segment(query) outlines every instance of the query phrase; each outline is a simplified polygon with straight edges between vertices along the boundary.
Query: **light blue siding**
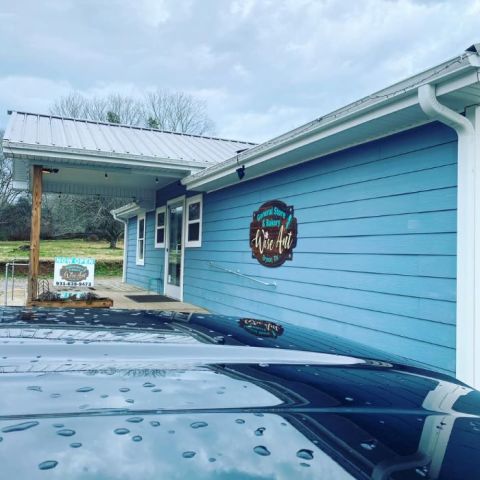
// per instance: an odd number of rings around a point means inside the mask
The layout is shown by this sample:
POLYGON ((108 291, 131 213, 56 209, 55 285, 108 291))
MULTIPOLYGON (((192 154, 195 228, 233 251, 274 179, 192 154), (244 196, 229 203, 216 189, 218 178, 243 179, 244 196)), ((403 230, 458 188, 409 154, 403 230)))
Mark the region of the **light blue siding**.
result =
POLYGON ((165 250, 162 248, 158 249, 154 248, 155 234, 155 212, 148 212, 146 215, 145 244, 144 265, 136 265, 136 247, 137 225, 137 217, 129 218, 128 227, 128 247, 127 256, 128 254, 126 277, 126 282, 148 290, 155 291, 163 294, 164 264, 164 254, 165 250))
POLYGON ((185 249, 184 299, 215 312, 284 321, 315 328, 362 342, 426 363, 439 370, 453 373, 455 368, 457 141, 453 129, 434 123, 249 181, 242 181, 235 186, 204 195, 203 236, 202 247, 185 249), (298 242, 292 260, 275 269, 263 267, 252 257, 249 245, 249 227, 253 211, 266 201, 277 199, 294 206, 298 224, 298 242), (276 282, 277 287, 270 287, 212 268, 209 262, 267 282, 276 282))

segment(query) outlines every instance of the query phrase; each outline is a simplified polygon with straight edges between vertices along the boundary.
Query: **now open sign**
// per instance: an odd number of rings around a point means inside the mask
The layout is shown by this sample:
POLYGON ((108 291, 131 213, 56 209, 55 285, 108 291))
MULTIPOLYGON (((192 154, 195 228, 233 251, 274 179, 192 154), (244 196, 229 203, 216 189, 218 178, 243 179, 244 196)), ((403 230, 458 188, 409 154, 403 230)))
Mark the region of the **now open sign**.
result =
POLYGON ((95 259, 89 258, 63 257, 56 257, 54 267, 54 286, 89 287, 94 286, 94 281, 95 259))

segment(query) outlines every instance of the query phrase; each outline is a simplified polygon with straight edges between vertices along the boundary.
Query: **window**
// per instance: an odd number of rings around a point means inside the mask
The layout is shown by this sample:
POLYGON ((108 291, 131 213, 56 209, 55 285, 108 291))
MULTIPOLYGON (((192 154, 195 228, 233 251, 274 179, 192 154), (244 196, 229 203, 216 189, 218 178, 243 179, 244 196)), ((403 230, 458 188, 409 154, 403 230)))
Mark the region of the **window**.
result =
POLYGON ((165 248, 165 227, 166 211, 166 207, 164 206, 156 209, 155 235, 155 248, 165 248))
POLYGON ((145 214, 137 216, 137 237, 136 260, 136 265, 144 265, 145 241, 145 214))
POLYGON ((186 200, 186 238, 185 247, 201 247, 202 227, 202 195, 197 195, 186 200))

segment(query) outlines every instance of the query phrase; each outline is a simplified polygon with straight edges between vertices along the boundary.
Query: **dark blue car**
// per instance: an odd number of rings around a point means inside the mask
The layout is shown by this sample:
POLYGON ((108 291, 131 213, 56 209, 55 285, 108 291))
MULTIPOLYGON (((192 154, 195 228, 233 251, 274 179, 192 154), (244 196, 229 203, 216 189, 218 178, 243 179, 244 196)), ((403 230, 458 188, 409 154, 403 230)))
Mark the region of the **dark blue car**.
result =
POLYGON ((6 308, 0 311, 0 479, 342 479, 437 479, 450 480, 480 479, 480 393, 454 379, 358 344, 299 327, 254 319, 194 314, 190 315, 151 311, 57 310, 6 308))

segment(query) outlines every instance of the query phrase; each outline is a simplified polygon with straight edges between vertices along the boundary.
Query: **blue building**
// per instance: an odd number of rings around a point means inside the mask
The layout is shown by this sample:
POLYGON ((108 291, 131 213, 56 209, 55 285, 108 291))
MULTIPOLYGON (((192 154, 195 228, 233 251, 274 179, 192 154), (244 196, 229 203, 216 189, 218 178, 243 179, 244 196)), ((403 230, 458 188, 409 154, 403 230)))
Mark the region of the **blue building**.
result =
POLYGON ((480 62, 476 45, 463 54, 260 145, 95 123, 76 120, 75 129, 82 128, 77 147, 71 137, 73 120, 48 117, 50 123, 58 121, 58 130, 26 140, 25 124, 40 133, 47 118, 14 112, 5 136, 4 149, 15 160, 17 188, 29 188, 29 170, 33 164, 57 166, 60 172, 44 180, 45 191, 94 194, 107 191, 130 200, 113 214, 125 224, 124 281, 227 315, 292 322, 362 342, 425 363, 437 370, 453 374, 473 385, 480 385, 480 198, 478 161, 480 157, 480 62), (108 167, 108 180, 100 173, 108 167))

